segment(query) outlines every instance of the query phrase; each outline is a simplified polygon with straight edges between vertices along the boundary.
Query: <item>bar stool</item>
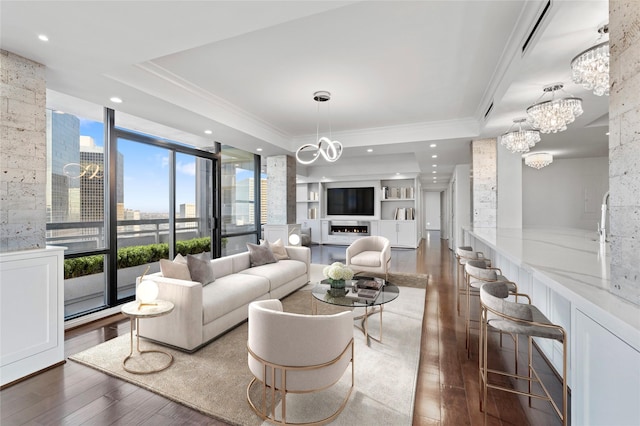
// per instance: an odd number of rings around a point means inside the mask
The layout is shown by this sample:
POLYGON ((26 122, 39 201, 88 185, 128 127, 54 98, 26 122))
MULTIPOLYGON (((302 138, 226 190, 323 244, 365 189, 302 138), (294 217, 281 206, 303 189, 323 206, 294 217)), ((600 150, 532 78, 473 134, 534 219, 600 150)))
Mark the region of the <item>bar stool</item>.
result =
POLYGON ((485 257, 483 253, 474 251, 471 246, 461 246, 456 249, 455 255, 458 265, 457 283, 458 289, 457 310, 460 315, 460 296, 466 293, 465 285, 466 279, 464 266, 468 260, 484 260, 490 267, 491 261, 485 257))
MULTIPOLYGON (((479 291, 481 286, 486 283, 500 281, 506 283, 510 292, 517 292, 517 286, 514 282, 510 282, 506 277, 502 275, 502 271, 498 268, 488 266, 486 260, 468 260, 465 265, 466 281, 466 317, 465 321, 466 327, 466 344, 468 359, 470 356, 470 331, 471 315, 470 311, 471 301, 471 295, 479 296, 479 291)), ((502 344, 502 332, 500 343, 502 344)))
POLYGON ((531 397, 549 401, 565 426, 568 422, 567 413, 567 334, 563 327, 550 322, 538 308, 530 304, 529 296, 522 294, 515 295, 527 298, 528 303, 513 302, 505 299, 513 294, 509 292, 509 287, 503 282, 486 283, 480 288, 481 311, 481 326, 480 330, 481 348, 481 355, 479 359, 480 381, 482 392, 480 399, 480 408, 484 413, 486 424, 486 409, 482 406, 486 404, 488 388, 496 389, 529 397, 529 405, 531 405, 531 397), (518 375, 516 366, 515 374, 488 368, 487 355, 488 340, 487 336, 489 327, 515 335, 524 335, 528 337, 528 363, 527 376, 518 375), (560 409, 541 380, 532 363, 532 345, 533 337, 553 339, 561 342, 563 346, 562 387, 562 409, 560 409), (515 379, 527 381, 527 392, 520 390, 489 383, 488 377, 489 373, 515 379), (532 392, 532 383, 540 384, 542 392, 532 392))

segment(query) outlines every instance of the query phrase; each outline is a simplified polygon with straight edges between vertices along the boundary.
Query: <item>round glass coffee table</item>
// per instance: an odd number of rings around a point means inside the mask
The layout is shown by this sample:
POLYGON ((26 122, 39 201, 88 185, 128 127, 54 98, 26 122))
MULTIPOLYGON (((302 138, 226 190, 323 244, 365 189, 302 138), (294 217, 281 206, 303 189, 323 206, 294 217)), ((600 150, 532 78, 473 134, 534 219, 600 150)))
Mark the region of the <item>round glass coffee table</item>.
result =
POLYGON ((385 279, 361 276, 358 276, 351 280, 345 280, 345 288, 332 288, 329 280, 324 280, 317 284, 312 290, 312 314, 317 314, 317 303, 320 302, 328 304, 350 308, 364 308, 364 314, 354 317, 354 320, 362 320, 361 324, 358 328, 364 333, 367 340, 370 338, 382 343, 382 316, 385 304, 395 300, 399 295, 399 287, 385 279), (368 317, 379 312, 380 324, 380 334, 377 339, 369 334, 368 323, 368 317), (374 290, 372 297, 359 297, 363 294, 362 289, 367 283, 372 281, 377 282, 380 286, 379 290, 374 290))

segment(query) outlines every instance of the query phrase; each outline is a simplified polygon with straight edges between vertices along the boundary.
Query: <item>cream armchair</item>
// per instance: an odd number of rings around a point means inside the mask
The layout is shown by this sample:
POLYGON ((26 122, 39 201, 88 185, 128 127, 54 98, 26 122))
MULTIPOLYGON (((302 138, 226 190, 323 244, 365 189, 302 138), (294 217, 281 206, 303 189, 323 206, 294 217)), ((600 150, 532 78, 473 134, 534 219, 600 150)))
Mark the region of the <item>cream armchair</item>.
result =
POLYGON ((247 388, 247 399, 254 412, 263 419, 280 424, 288 424, 286 415, 287 393, 308 393, 325 389, 339 381, 351 363, 351 385, 347 394, 338 409, 328 417, 321 420, 315 420, 308 422, 314 424, 324 424, 336 418, 345 407, 354 385, 353 352, 353 317, 350 311, 329 315, 307 315, 283 312, 282 303, 275 299, 252 302, 249 306, 248 319, 248 366, 254 376, 247 388), (276 416, 276 406, 270 402, 280 400, 281 408, 276 416), (260 383, 259 392, 252 388, 256 382, 260 383))
POLYGON ((355 240, 346 250, 346 266, 350 267, 355 272, 375 272, 384 274, 386 279, 391 259, 391 248, 389 240, 380 236, 367 236, 355 240))

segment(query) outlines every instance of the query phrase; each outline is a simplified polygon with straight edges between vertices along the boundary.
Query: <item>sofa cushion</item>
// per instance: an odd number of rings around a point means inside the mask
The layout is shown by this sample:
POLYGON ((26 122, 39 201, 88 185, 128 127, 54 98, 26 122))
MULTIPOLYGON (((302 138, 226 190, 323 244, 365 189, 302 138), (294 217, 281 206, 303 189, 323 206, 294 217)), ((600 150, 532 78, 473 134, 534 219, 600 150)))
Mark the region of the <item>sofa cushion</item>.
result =
POLYGON ((159 259, 160 267, 163 277, 191 281, 191 277, 187 263, 187 261, 182 255, 178 254, 173 261, 166 259, 159 259))
POLYGON ((268 241, 264 241, 263 244, 259 245, 250 243, 246 243, 249 252, 250 258, 250 263, 251 267, 264 265, 277 262, 271 249, 268 241))
POLYGON ((240 274, 232 274, 218 278, 212 283, 203 288, 203 324, 207 324, 238 308, 248 304, 252 301, 256 300, 268 293, 269 287, 269 281, 265 278, 240 274))
POLYGON ((381 260, 380 262, 381 255, 380 251, 364 251, 350 258, 350 263, 353 265, 375 267, 381 266, 381 260))
POLYGON ((281 260, 276 263, 263 265, 247 269, 238 273, 248 275, 264 277, 269 281, 269 287, 268 291, 272 291, 277 288, 287 283, 292 281, 296 278, 307 273, 307 265, 303 262, 295 260, 281 260))
POLYGON ((192 281, 200 282, 204 286, 205 286, 211 283, 215 280, 215 275, 213 265, 205 252, 199 255, 187 255, 187 263, 192 281))

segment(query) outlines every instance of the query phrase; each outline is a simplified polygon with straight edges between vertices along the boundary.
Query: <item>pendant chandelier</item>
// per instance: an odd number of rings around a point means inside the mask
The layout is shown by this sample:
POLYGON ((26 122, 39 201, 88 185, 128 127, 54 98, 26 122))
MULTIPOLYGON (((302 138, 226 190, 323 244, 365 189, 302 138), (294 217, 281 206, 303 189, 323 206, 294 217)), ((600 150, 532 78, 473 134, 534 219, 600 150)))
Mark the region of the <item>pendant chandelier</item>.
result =
POLYGON ((525 164, 528 166, 539 170, 540 169, 549 165, 553 162, 553 157, 550 153, 542 152, 537 153, 533 153, 525 156, 525 164))
POLYGON ((536 129, 543 133, 555 133, 566 130, 568 124, 572 123, 575 119, 583 113, 582 106, 582 99, 573 97, 555 98, 556 92, 563 89, 563 84, 554 84, 543 88, 544 92, 537 102, 526 110, 530 124, 536 129), (551 92, 551 100, 541 101, 545 94, 551 92))
POLYGON ((522 127, 522 123, 527 122, 526 118, 512 120, 514 123, 508 131, 499 137, 500 143, 513 153, 527 153, 535 144, 541 140, 539 131, 535 130, 524 130, 522 127), (518 130, 512 131, 513 127, 517 124, 518 126, 518 130))
MULTIPOLYGON (((592 90, 596 96, 609 95, 609 41, 604 41, 580 53, 571 61, 572 75, 573 82, 581 85, 588 90, 592 90)), ((606 25, 597 30, 600 35, 599 40, 608 32, 608 26, 606 25)))
POLYGON ((330 92, 326 91, 318 91, 314 93, 313 98, 318 104, 318 119, 316 131, 317 144, 305 144, 299 147, 296 152, 296 158, 299 163, 306 165, 314 163, 318 158, 322 157, 329 162, 335 162, 342 156, 343 147, 341 143, 337 141, 331 140, 331 125, 329 116, 329 137, 319 137, 320 117, 320 103, 329 101, 331 96, 330 92))

